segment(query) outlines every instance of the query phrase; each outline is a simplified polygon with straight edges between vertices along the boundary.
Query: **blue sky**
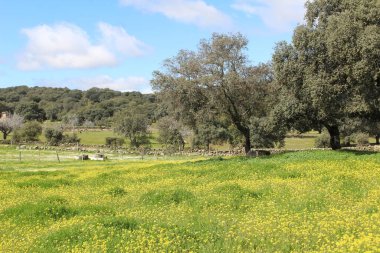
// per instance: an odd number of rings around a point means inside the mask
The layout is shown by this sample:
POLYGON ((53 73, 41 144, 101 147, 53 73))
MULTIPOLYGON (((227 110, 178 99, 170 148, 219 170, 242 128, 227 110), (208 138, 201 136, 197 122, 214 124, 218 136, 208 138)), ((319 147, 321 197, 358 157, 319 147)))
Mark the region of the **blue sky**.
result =
POLYGON ((223 1, 211 0, 0 0, 0 87, 7 87, 19 85, 38 86, 66 87, 86 90, 92 87, 109 88, 124 91, 140 91, 146 93, 151 91, 149 83, 153 71, 160 69, 164 59, 174 56, 181 49, 195 49, 201 39, 210 37, 213 32, 226 33, 240 32, 250 40, 248 54, 252 64, 269 61, 276 42, 283 40, 290 41, 294 27, 303 21, 305 0, 227 0, 223 1))

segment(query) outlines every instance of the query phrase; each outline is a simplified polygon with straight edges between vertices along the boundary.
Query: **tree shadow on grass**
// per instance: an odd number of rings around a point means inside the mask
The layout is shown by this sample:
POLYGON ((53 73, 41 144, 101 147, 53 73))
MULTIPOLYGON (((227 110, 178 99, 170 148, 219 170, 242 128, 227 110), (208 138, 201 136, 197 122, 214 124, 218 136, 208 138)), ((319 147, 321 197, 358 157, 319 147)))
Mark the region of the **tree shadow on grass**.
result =
POLYGON ((373 155, 378 153, 380 153, 375 151, 361 150, 354 150, 342 149, 337 151, 337 152, 342 153, 344 153, 351 154, 359 156, 368 155, 373 155))

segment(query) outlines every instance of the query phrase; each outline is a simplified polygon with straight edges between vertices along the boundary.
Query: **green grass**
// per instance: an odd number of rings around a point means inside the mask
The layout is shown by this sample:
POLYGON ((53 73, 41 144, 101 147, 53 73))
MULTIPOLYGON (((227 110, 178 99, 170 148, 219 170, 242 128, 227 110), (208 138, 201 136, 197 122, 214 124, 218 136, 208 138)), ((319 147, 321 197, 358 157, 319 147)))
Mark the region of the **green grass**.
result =
MULTIPOLYGON (((80 143, 86 145, 105 145, 106 143, 106 139, 107 137, 111 137, 124 138, 124 137, 116 133, 112 130, 108 129, 100 130, 91 130, 75 131, 75 132, 80 139, 80 143)), ((162 145, 158 144, 157 137, 158 136, 155 130, 154 129, 150 135, 150 139, 151 145, 154 148, 158 148, 162 145)), ((46 138, 42 135, 38 138, 42 142, 46 142, 46 138)), ((125 145, 128 146, 129 144, 129 140, 125 138, 125 145)), ((72 134, 73 132, 68 130, 67 134, 72 134)))
POLYGON ((82 133, 77 133, 77 134, 81 141, 81 144, 92 145, 104 145, 106 142, 106 138, 109 137, 115 137, 119 138, 122 136, 120 136, 112 131, 113 130, 101 130, 97 131, 82 131, 82 133))
POLYGON ((305 149, 314 148, 315 146, 315 137, 303 137, 301 138, 293 137, 291 138, 285 138, 285 144, 284 148, 287 149, 305 149))
MULTIPOLYGON (((262 158, 249 159, 244 157, 217 159, 197 159, 190 160, 183 158, 169 160, 125 161, 112 160, 104 162, 64 160, 60 163, 47 160, 1 161, 0 169, 0 252, 308 252, 378 252, 380 243, 380 154, 340 151, 310 151, 288 153, 262 158)), ((0 155, 16 153, 15 149, 0 147, 0 155)))

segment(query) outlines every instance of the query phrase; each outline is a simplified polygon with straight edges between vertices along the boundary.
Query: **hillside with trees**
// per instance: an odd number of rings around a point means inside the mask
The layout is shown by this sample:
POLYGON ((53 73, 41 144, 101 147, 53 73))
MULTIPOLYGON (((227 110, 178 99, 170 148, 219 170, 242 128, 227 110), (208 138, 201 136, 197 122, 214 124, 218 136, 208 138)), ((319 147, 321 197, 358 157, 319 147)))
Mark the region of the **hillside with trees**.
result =
POLYGON ((0 111, 20 115, 27 121, 31 121, 35 120, 41 122, 45 120, 53 121, 77 121, 76 124, 81 125, 85 124, 96 126, 112 127, 112 119, 115 113, 122 110, 133 108, 138 105, 144 109, 150 119, 154 118, 156 98, 154 94, 142 94, 139 92, 121 92, 108 89, 92 88, 86 91, 76 90, 65 88, 33 87, 20 86, 15 87, 5 88, 0 89, 0 111))

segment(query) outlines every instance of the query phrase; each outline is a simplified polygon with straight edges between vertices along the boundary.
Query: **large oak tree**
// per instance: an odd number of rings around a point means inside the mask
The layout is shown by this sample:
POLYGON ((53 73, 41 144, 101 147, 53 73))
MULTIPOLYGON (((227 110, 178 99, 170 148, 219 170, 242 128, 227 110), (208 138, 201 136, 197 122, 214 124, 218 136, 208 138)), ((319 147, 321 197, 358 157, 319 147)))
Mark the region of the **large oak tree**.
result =
POLYGON ((307 11, 305 17, 306 24, 297 26, 294 32, 292 43, 281 42, 277 45, 273 58, 276 81, 283 87, 283 99, 279 111, 282 111, 282 115, 291 126, 302 131, 322 126, 326 127, 330 135, 332 149, 340 149, 340 128, 346 118, 363 117, 378 123, 380 115, 380 2, 376 0, 315 0, 306 2, 307 11))
POLYGON ((182 120, 187 125, 194 128, 198 124, 202 124, 206 120, 227 120, 237 128, 244 138, 244 144, 245 152, 249 152, 251 148, 251 130, 250 121, 252 117, 260 117, 268 109, 264 106, 269 89, 273 79, 270 67, 266 65, 262 65, 255 67, 249 65, 246 53, 248 40, 240 34, 225 35, 215 33, 210 40, 201 40, 197 51, 182 50, 174 57, 164 61, 164 71, 157 71, 153 73, 152 87, 158 92, 161 100, 165 103, 169 111, 182 120))

